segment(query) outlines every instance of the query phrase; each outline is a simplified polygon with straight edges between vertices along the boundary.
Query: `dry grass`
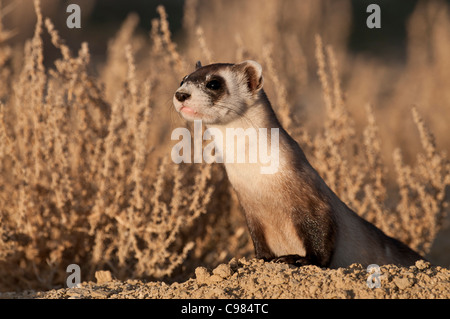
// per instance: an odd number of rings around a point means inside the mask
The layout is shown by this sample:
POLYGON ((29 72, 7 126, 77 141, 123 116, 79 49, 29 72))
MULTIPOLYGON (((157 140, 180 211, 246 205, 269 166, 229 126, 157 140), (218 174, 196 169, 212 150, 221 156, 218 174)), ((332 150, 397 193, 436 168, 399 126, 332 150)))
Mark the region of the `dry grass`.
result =
POLYGON ((439 1, 420 2, 410 21, 409 61, 403 71, 393 70, 400 76, 397 84, 391 83, 390 95, 382 94, 389 71, 360 57, 350 69, 345 44, 348 32, 349 1, 268 1, 269 8, 254 10, 253 1, 226 1, 231 10, 223 10, 224 1, 187 0, 185 5, 184 34, 189 41, 178 47, 172 40, 164 7, 158 7, 159 19, 154 19, 148 40, 133 35, 138 21, 137 15, 129 15, 114 39, 110 41, 105 62, 98 76, 89 73, 90 57, 88 43, 84 43, 75 55, 59 36, 50 19, 42 17, 39 1, 34 1, 37 20, 33 37, 25 43, 20 69, 13 60, 13 49, 4 42, 15 33, 0 25, 0 184, 0 290, 46 289, 65 284, 67 264, 80 264, 83 280, 93 280, 95 271, 108 269, 119 279, 134 277, 171 280, 188 277, 199 264, 213 266, 234 256, 252 256, 252 248, 235 194, 231 190, 220 165, 175 165, 169 160, 171 128, 187 125, 170 110, 171 97, 182 76, 190 72, 195 62, 236 61, 251 58, 262 63, 266 78, 265 87, 282 122, 304 148, 310 160, 329 185, 350 207, 385 231, 424 253, 428 252, 449 210, 450 162, 436 141, 448 148, 448 128, 439 124, 440 119, 450 116, 450 97, 443 88, 450 84, 445 68, 449 51, 448 29, 437 23, 425 31, 417 27, 436 13, 444 26, 450 25, 448 6, 439 1), (43 65, 43 33, 47 33, 61 56, 50 68, 43 65), (219 15, 223 21, 217 28, 210 28, 219 15), (433 35, 426 48, 421 43, 429 34, 433 35), (423 59, 424 51, 436 57, 430 60, 423 59), (429 79, 423 88, 420 77, 429 79), (383 107, 386 103, 394 103, 391 109, 383 107), (292 13, 301 12, 304 20, 292 13))

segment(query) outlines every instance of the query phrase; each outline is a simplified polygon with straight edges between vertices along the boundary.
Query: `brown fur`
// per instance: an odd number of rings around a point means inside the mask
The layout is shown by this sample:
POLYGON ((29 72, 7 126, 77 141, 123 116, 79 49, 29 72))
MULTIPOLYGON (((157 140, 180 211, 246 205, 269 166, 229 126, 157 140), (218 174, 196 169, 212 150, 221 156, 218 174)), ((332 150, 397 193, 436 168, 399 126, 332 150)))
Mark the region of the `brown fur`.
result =
MULTIPOLYGON (((280 127, 280 154, 285 160, 278 178, 267 176, 259 185, 257 177, 254 181, 245 181, 252 188, 259 188, 265 193, 257 198, 244 187, 233 181, 246 215, 250 232, 255 246, 256 256, 268 260, 274 259, 280 261, 303 265, 309 263, 327 267, 337 267, 346 266, 356 262, 366 265, 391 263, 405 265, 410 265, 422 257, 402 243, 386 235, 373 225, 361 218, 347 207, 329 188, 309 163, 300 147, 282 128, 273 111, 265 94, 261 91, 259 106, 264 112, 252 112, 256 114, 263 114, 262 118, 270 119, 267 127, 280 127), (296 230, 288 236, 298 236, 303 244, 306 254, 301 256, 293 252, 280 255, 270 249, 267 244, 272 239, 267 237, 267 233, 274 237, 277 232, 277 223, 264 223, 265 219, 290 221, 296 230), (346 249, 354 250, 347 254, 346 249)), ((238 168, 235 164, 232 169, 227 165, 227 171, 238 168)))

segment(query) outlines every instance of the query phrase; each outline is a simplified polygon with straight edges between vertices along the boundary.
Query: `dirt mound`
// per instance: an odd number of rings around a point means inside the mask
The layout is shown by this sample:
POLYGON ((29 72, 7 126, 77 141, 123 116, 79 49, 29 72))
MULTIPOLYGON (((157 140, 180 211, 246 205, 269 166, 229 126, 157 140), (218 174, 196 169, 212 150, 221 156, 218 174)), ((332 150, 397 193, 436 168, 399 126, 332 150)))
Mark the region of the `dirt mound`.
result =
POLYGON ((78 288, 69 288, 40 292, 30 291, 19 293, 6 293, 0 294, 0 298, 41 298, 45 299, 66 298, 76 299, 81 298, 103 299, 168 298, 277 298, 287 299, 294 298, 450 298, 450 270, 439 266, 431 266, 428 262, 420 261, 416 262, 415 266, 407 267, 399 267, 392 265, 381 266, 370 271, 358 264, 354 264, 347 268, 331 269, 324 269, 314 266, 294 267, 286 264, 270 263, 255 259, 249 260, 243 258, 238 260, 233 259, 227 264, 222 264, 210 271, 203 267, 198 267, 195 272, 195 277, 181 283, 173 283, 169 285, 163 282, 145 282, 137 280, 120 281, 110 280, 108 274, 103 273, 97 277, 97 283, 91 282, 82 282, 78 288))

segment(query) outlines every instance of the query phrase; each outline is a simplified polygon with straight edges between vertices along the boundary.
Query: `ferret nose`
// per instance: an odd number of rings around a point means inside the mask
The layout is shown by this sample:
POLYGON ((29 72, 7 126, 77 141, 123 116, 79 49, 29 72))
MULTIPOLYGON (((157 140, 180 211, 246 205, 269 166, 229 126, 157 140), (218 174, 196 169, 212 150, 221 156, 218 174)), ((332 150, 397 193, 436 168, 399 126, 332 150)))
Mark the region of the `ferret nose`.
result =
POLYGON ((189 99, 191 95, 189 93, 181 92, 176 92, 175 95, 176 99, 181 102, 183 102, 188 99, 189 99))

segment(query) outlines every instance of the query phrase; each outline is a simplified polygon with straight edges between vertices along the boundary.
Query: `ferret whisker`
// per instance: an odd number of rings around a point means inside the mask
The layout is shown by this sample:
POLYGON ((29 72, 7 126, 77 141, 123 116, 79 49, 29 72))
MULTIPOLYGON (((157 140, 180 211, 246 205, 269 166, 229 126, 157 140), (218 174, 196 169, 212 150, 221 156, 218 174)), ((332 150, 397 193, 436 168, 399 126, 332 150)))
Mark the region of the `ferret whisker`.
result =
POLYGON ((234 107, 228 107, 225 105, 221 103, 217 103, 214 105, 220 108, 226 109, 232 112, 241 117, 249 123, 253 128, 258 129, 258 128, 251 119, 247 116, 243 110, 243 108, 239 108, 239 110, 242 110, 242 113, 232 108, 234 107))

